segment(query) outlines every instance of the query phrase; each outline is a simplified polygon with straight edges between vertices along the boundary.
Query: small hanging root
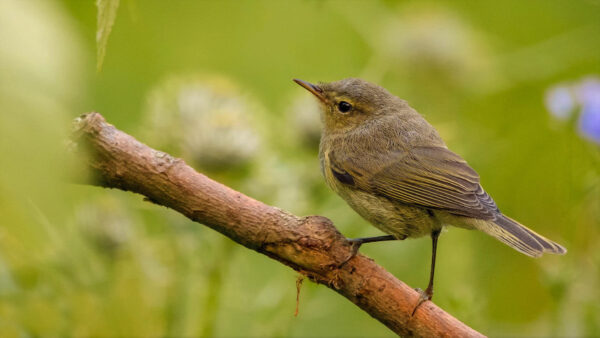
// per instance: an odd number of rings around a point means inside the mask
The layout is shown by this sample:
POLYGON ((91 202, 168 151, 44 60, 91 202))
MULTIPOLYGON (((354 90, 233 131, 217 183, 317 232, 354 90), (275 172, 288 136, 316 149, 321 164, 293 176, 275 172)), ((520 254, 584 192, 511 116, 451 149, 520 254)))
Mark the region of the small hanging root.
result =
POLYGON ((304 281, 304 277, 303 275, 299 275, 296 281, 296 287, 297 291, 296 298, 296 306, 294 314, 295 317, 297 317, 299 310, 299 301, 300 293, 303 281, 304 281))

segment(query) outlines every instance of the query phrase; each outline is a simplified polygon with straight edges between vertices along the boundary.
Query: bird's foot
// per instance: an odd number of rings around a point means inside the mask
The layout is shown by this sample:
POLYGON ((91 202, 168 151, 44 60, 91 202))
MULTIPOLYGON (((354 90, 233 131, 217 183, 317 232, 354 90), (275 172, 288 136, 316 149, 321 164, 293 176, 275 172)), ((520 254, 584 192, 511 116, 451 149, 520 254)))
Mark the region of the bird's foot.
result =
POLYGON ((350 243, 351 248, 351 252, 349 256, 341 263, 337 266, 340 268, 342 267, 349 261, 358 254, 359 249, 363 243, 364 243, 362 239, 358 238, 354 239, 350 238, 345 240, 350 243))
POLYGON ((411 317, 415 315, 416 310, 420 307, 421 304, 432 299, 433 293, 433 289, 432 291, 429 287, 424 291, 419 288, 416 288, 415 291, 417 291, 420 295, 419 299, 412 312, 411 317))

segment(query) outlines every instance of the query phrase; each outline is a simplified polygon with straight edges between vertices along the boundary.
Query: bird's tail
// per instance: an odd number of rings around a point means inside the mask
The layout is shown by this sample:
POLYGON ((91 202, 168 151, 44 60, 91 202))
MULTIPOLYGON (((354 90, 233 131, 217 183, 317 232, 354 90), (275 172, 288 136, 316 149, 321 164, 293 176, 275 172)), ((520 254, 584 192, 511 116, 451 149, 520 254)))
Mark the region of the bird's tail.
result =
POLYGON ((534 257, 540 257, 543 253, 564 254, 568 251, 564 247, 538 234, 510 218, 501 214, 495 221, 489 221, 478 226, 479 230, 483 231, 515 249, 527 255, 534 257))

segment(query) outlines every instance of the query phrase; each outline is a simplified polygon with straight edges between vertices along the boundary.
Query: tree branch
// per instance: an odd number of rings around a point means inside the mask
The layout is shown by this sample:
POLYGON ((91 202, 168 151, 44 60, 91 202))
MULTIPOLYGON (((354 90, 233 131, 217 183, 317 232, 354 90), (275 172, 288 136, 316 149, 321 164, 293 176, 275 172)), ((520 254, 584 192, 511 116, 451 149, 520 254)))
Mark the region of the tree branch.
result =
POLYGON ((78 148, 88 147, 93 155, 86 158, 96 179, 93 184, 142 194, 152 202, 176 210, 192 220, 203 224, 223 234, 236 242, 293 268, 316 282, 327 286, 345 297, 396 333, 403 336, 445 336, 450 337, 483 336, 430 302, 423 303, 411 318, 411 313, 420 295, 370 259, 359 254, 340 267, 340 264, 351 255, 350 245, 327 218, 319 216, 298 217, 279 209, 259 202, 210 179, 191 168, 182 160, 148 147, 110 124, 98 113, 89 113, 75 119, 73 139, 78 148))

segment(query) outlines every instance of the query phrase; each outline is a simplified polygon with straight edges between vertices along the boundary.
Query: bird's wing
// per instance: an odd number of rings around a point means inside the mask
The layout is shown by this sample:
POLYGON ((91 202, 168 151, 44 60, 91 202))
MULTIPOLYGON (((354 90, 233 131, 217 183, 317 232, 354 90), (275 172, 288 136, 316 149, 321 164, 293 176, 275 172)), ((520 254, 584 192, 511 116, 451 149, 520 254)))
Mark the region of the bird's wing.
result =
POLYGON ((484 191, 479 182, 479 176, 460 156, 443 147, 417 147, 408 152, 403 151, 351 158, 336 158, 335 153, 331 153, 329 158, 334 176, 344 184, 351 184, 357 189, 384 196, 402 203, 446 211, 456 215, 488 220, 494 219, 499 212, 497 206, 489 195, 484 191))

